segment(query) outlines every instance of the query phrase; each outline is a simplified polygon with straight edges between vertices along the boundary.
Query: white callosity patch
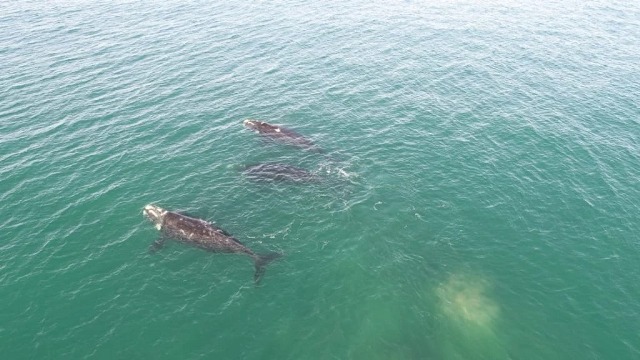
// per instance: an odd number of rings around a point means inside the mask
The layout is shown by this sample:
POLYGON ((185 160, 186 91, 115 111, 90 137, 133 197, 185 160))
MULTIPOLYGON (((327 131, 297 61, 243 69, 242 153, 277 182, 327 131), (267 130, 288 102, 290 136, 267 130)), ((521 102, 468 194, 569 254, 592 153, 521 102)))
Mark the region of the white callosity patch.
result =
POLYGON ((143 210, 143 214, 148 217, 149 220, 153 222, 158 230, 161 230, 164 217, 166 215, 167 211, 161 208, 150 204, 145 206, 143 210))

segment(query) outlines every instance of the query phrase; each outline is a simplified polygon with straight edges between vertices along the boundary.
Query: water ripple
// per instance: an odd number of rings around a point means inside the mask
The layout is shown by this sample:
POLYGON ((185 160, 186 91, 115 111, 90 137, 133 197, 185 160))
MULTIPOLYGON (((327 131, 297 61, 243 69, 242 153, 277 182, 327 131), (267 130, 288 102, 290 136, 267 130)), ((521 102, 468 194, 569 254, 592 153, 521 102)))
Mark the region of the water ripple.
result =
POLYGON ((132 357, 207 357, 280 358, 284 357, 353 358, 634 358, 638 353, 633 325, 640 312, 636 279, 638 191, 638 54, 637 7, 619 1, 573 4, 551 1, 536 5, 474 1, 425 3, 392 1, 383 5, 362 1, 309 4, 296 0, 271 3, 45 3, 34 1, 0 4, 0 156, 0 230, 0 279, 5 312, 0 317, 0 347, 7 358, 46 357, 53 353, 75 358, 132 357), (140 213, 149 202, 212 220, 257 252, 280 251, 286 256, 269 267, 261 287, 253 286, 251 260, 237 255, 209 254, 173 243, 154 255, 147 250, 158 234, 140 213), (255 183, 240 174, 244 165, 270 161, 306 167, 324 179, 316 184, 255 183), (241 125, 249 117, 282 124, 312 138, 326 152, 317 155, 263 140, 241 125), (442 295, 458 295, 451 303, 468 316, 458 319, 442 302, 442 295), (485 319, 501 314, 490 326, 459 322, 465 319, 485 319), (252 347, 243 346, 238 339, 251 339, 252 347))

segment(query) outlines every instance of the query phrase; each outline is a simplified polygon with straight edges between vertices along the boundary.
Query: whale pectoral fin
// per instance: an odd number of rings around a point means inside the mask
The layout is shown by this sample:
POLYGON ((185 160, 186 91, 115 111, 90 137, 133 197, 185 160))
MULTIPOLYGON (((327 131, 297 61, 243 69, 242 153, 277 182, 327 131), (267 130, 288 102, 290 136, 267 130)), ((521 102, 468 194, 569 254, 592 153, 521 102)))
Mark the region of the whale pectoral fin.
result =
POLYGON ((149 247, 149 253, 153 254, 159 250, 164 247, 166 239, 165 237, 160 237, 160 238, 154 241, 149 247))

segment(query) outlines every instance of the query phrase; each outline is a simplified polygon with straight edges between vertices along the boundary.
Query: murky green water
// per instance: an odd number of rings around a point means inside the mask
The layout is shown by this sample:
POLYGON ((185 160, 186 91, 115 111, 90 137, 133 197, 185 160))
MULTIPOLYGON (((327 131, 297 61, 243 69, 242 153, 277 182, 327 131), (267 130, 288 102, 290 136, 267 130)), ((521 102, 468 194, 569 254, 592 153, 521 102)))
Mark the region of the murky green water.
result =
POLYGON ((517 2, 324 2, 313 5, 300 1, 210 4, 206 2, 40 2, 0 3, 0 351, 5 359, 196 359, 635 359, 640 357, 639 217, 640 135, 640 6, 619 1, 521 3, 517 2), (280 251, 286 256, 269 266, 261 286, 253 285, 253 267, 248 257, 208 253, 176 243, 152 255, 147 249, 159 234, 140 212, 148 202, 213 221, 257 252, 280 251), (244 165, 274 161, 305 168, 323 178, 321 182, 306 184, 256 182, 242 175, 244 165), (308 137, 326 151, 319 154, 264 140, 241 125, 247 117, 285 125, 308 137))

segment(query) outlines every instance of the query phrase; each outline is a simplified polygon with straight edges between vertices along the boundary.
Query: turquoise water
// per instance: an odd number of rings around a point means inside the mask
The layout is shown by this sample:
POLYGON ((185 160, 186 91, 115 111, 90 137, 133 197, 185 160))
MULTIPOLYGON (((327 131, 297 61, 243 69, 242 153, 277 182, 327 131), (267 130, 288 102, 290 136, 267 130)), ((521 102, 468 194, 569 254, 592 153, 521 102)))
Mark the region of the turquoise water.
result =
POLYGON ((640 185, 640 5, 623 1, 545 1, 541 3, 466 1, 309 2, 291 0, 259 3, 233 2, 5 2, 0 4, 0 347, 3 359, 198 359, 640 359, 640 266, 640 185), (207 253, 175 242, 153 255, 147 250, 159 233, 141 214, 148 202, 213 221, 257 252, 280 251, 286 256, 269 266, 260 287, 253 284, 253 267, 248 257, 207 253), (243 166, 260 162, 279 162, 306 168, 324 179, 310 184, 254 182, 241 174, 243 166), (247 117, 285 125, 314 140, 325 152, 311 152, 264 140, 241 125, 247 117))

